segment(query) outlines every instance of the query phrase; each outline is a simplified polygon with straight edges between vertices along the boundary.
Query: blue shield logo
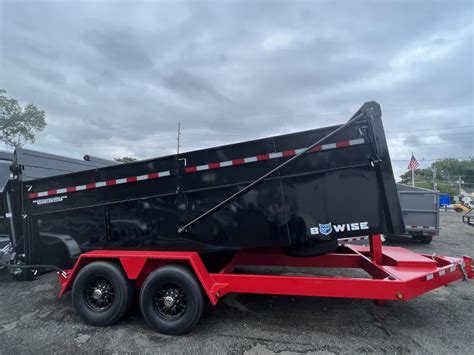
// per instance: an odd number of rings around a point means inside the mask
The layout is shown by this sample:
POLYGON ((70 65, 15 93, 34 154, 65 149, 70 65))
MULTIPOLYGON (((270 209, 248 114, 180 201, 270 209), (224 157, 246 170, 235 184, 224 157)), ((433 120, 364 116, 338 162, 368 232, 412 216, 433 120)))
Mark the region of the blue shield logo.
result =
POLYGON ((326 224, 319 224, 319 230, 321 234, 326 235, 330 235, 328 234, 332 233, 332 224, 330 223, 326 224))

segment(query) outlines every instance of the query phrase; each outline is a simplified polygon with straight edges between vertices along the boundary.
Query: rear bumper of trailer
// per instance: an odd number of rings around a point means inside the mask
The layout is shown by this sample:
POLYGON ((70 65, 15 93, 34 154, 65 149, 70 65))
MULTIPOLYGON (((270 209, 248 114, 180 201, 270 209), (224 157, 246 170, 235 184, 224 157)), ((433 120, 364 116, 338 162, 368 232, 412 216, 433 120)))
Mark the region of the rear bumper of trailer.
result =
POLYGON ((472 278, 474 274, 471 257, 457 258, 419 254, 400 247, 382 247, 380 235, 370 236, 370 246, 342 245, 337 252, 315 257, 290 257, 283 254, 278 250, 252 251, 238 252, 217 274, 208 272, 198 253, 194 252, 99 250, 82 254, 72 269, 59 274, 59 279, 61 286, 60 296, 70 290, 75 276, 82 267, 91 262, 99 260, 114 260, 120 263, 127 278, 134 281, 138 288, 149 273, 163 265, 176 264, 184 264, 192 269, 212 304, 216 304, 221 297, 229 293, 244 293, 370 299, 379 301, 390 300, 409 300, 430 291, 458 280, 472 278), (238 273, 238 266, 256 266, 310 268, 342 268, 363 270, 368 274, 367 278, 315 276, 286 276, 255 273, 238 273))

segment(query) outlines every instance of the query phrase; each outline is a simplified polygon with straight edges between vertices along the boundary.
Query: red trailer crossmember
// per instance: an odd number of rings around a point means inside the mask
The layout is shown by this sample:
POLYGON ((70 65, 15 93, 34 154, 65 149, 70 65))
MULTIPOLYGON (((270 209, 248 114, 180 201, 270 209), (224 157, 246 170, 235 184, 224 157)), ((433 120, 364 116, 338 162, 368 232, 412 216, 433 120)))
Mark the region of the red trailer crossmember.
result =
POLYGON ((217 273, 209 273, 197 252, 98 250, 89 252, 81 255, 73 269, 59 275, 61 286, 60 296, 69 291, 76 275, 83 266, 97 260, 118 260, 122 266, 127 277, 139 287, 148 274, 161 265, 177 263, 187 264, 191 267, 212 304, 216 304, 221 297, 229 293, 245 293, 329 297, 355 298, 379 300, 408 300, 434 289, 460 279, 473 278, 474 274, 471 257, 455 258, 420 254, 398 247, 381 247, 381 235, 370 236, 371 241, 370 246, 343 245, 337 252, 315 257, 290 257, 283 254, 277 249, 266 250, 244 251, 236 253, 232 260, 217 273), (238 273, 238 266, 264 266, 307 268, 342 268, 363 270, 368 274, 368 278, 350 277, 306 276, 290 276, 238 273))

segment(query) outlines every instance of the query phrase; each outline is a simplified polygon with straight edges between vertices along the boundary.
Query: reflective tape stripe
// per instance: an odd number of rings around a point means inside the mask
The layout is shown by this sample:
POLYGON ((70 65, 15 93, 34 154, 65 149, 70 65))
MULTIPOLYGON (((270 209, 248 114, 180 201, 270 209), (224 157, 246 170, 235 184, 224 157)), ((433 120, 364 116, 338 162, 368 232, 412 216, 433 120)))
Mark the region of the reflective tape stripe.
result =
POLYGON ((457 264, 454 264, 448 267, 445 267, 442 269, 434 273, 425 276, 427 281, 434 279, 436 277, 442 277, 449 273, 455 272, 457 268, 457 264))
POLYGON ((360 236, 362 237, 357 237, 343 238, 339 238, 338 241, 340 243, 350 242, 357 241, 366 240, 370 238, 370 236, 360 236))
MULTIPOLYGON (((148 180, 170 176, 172 171, 163 171, 161 172, 156 172, 143 175, 113 179, 85 184, 85 185, 72 186, 53 190, 38 192, 32 192, 28 194, 28 198, 32 199, 85 190, 100 188, 110 186, 148 180)), ((184 167, 186 174, 239 165, 286 157, 292 157, 303 152, 307 148, 299 148, 299 149, 268 153, 255 156, 235 159, 227 161, 210 163, 201 165, 184 167)), ((366 142, 362 137, 358 139, 348 140, 315 146, 309 153, 313 153, 317 152, 363 144, 366 142)), ((352 239, 355 240, 362 240, 360 239, 352 239)))
POLYGON ((428 226, 412 225, 406 225, 405 228, 408 229, 417 229, 430 230, 434 230, 438 229, 436 227, 428 226))

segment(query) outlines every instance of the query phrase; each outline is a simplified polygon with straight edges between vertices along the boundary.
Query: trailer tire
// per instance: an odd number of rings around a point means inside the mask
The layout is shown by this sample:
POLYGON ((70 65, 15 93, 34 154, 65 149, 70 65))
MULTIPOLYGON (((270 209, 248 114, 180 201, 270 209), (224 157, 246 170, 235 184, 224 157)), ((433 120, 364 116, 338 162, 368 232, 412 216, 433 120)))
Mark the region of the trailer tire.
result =
POLYGON ((134 289, 133 284, 127 280, 120 267, 110 262, 98 261, 89 264, 82 268, 74 280, 72 291, 72 303, 78 315, 83 319, 85 323, 96 326, 108 326, 113 324, 123 317, 131 305, 133 299, 134 289))
POLYGON ((289 256, 294 257, 309 257, 323 255, 335 251, 338 247, 338 243, 337 239, 332 240, 328 241, 322 241, 314 239, 310 239, 305 243, 282 248, 283 253, 289 256))
POLYGON ((173 265, 169 265, 160 268, 152 272, 145 281, 140 292, 140 306, 143 317, 152 328, 164 334, 184 334, 189 332, 198 322, 202 314, 204 307, 204 299, 202 290, 200 285, 192 273, 185 267, 173 265))
POLYGON ((423 244, 430 244, 432 242, 433 236, 431 235, 412 235, 413 239, 423 244))

